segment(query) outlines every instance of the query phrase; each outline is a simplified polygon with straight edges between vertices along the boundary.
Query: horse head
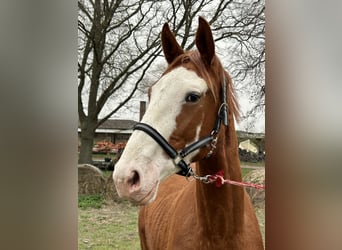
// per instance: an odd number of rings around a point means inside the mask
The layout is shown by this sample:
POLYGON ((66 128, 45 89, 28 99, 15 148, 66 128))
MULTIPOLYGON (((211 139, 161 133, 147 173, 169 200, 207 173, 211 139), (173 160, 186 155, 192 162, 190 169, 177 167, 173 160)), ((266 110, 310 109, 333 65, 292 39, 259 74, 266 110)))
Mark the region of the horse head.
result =
MULTIPOLYGON (((215 45, 210 27, 206 20, 200 17, 195 42, 197 50, 185 52, 177 42, 168 25, 164 24, 161 36, 163 50, 168 66, 166 70, 158 81, 149 90, 149 105, 141 122, 154 129, 177 152, 189 145, 213 133, 213 128, 217 122, 218 113, 223 104, 220 100, 222 93, 222 79, 230 79, 215 54, 215 45)), ((135 130, 131 136, 120 159, 116 164, 113 176, 118 193, 122 197, 127 197, 134 202, 140 204, 146 204, 151 202, 155 199, 160 181, 180 171, 179 166, 150 135, 140 130, 135 130)), ((212 149, 210 143, 193 151, 182 158, 187 164, 203 159, 212 149)))

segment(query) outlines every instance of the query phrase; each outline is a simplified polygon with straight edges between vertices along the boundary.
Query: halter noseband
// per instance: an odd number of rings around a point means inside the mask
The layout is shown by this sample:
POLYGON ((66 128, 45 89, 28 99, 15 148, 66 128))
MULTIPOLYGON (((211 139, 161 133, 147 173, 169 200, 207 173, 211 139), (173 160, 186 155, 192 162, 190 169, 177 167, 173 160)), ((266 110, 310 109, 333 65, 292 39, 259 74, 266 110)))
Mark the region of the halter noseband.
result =
POLYGON ((155 129, 151 126, 145 123, 138 123, 134 126, 133 130, 139 130, 144 132, 153 138, 164 150, 173 161, 175 165, 182 169, 176 173, 182 176, 189 177, 193 170, 189 167, 190 163, 186 163, 184 159, 185 157, 194 151, 203 147, 211 143, 211 149, 206 157, 210 157, 216 147, 217 137, 220 127, 221 122, 226 126, 228 126, 228 106, 226 96, 226 78, 224 77, 223 83, 223 87, 221 96, 222 102, 218 111, 217 117, 215 122, 214 127, 210 134, 210 135, 188 145, 178 152, 174 149, 162 135, 155 129))

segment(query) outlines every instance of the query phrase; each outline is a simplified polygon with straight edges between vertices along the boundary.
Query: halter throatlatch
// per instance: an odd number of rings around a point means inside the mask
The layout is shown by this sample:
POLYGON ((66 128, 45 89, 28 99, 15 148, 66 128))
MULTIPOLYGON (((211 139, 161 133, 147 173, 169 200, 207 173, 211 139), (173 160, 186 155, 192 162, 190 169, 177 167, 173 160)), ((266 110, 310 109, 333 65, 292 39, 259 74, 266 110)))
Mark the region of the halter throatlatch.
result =
POLYGON ((193 170, 189 167, 190 163, 187 163, 184 158, 191 153, 198 149, 202 148, 210 143, 211 149, 206 157, 210 157, 214 151, 216 147, 217 135, 220 129, 221 122, 226 126, 228 126, 228 106, 226 96, 226 79, 224 76, 223 81, 223 87, 221 96, 222 102, 218 112, 214 127, 210 135, 190 144, 178 152, 174 149, 162 135, 155 129, 151 126, 145 123, 138 123, 134 126, 133 130, 139 130, 144 132, 153 138, 163 149, 173 161, 175 165, 181 169, 177 174, 187 177, 192 176, 193 170))

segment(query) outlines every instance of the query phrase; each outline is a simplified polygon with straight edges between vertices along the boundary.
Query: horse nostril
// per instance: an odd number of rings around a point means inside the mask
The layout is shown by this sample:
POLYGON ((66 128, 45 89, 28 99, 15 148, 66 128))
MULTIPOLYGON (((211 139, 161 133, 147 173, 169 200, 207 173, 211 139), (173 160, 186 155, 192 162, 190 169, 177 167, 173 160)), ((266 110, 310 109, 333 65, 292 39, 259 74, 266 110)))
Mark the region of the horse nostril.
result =
POLYGON ((139 175, 137 171, 132 171, 132 173, 127 182, 132 189, 134 190, 138 188, 139 188, 140 184, 140 179, 139 175))

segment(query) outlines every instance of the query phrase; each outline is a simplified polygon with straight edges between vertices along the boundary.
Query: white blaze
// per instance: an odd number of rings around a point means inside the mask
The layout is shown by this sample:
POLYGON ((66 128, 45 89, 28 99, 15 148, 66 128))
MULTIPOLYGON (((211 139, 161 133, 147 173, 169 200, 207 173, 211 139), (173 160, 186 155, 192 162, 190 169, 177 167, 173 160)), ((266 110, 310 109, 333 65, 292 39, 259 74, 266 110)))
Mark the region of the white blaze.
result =
MULTIPOLYGON (((165 75, 153 86, 151 98, 149 106, 143 118, 142 122, 150 125, 156 129, 168 141, 176 126, 176 118, 179 114, 185 101, 185 97, 187 93, 192 92, 205 93, 207 90, 207 85, 203 79, 199 77, 195 72, 179 67, 165 75)), ((132 136, 129 143, 132 147, 125 151, 131 156, 136 155, 134 156, 142 155, 149 158, 157 164, 159 169, 166 168, 165 174, 161 173, 161 177, 165 177, 171 173, 175 172, 175 168, 169 158, 164 159, 166 155, 162 154, 163 150, 149 135, 141 131, 136 131, 132 136)), ((200 128, 197 128, 196 134, 198 135, 200 128)))

